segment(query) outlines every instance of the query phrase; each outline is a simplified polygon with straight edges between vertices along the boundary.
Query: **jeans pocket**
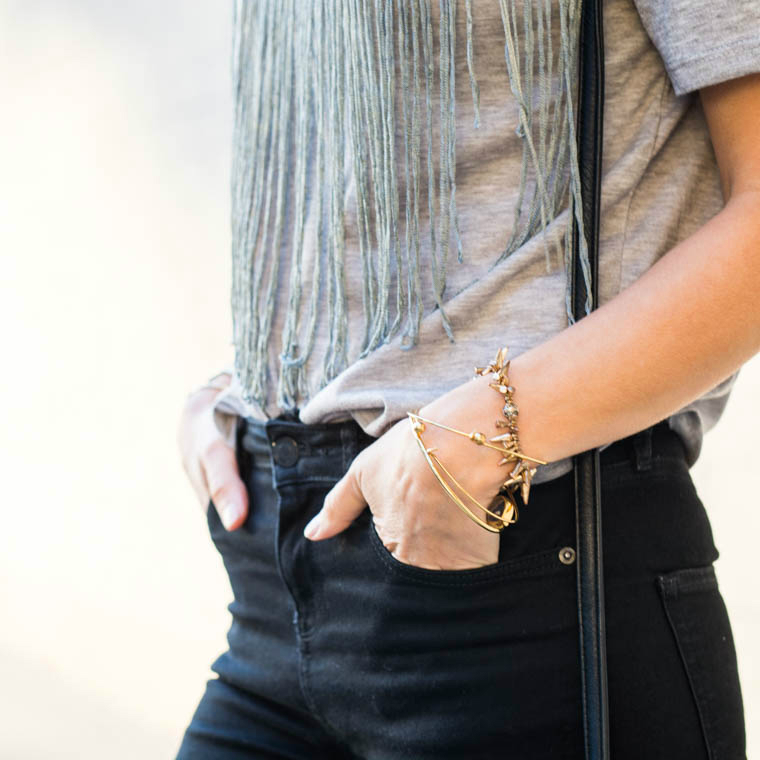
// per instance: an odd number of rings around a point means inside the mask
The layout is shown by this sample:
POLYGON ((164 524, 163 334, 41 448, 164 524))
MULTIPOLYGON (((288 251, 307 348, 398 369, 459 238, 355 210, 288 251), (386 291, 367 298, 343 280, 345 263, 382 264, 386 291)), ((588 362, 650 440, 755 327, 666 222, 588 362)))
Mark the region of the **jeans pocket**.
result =
POLYGON ((712 760, 735 760, 746 757, 743 706, 734 644, 727 611, 718 587, 713 565, 682 569, 658 576, 657 581, 662 601, 679 651, 699 717, 708 756, 712 760))
POLYGON ((362 757, 467 758, 501 757, 508 749, 514 757, 577 757, 580 743, 575 586, 575 568, 559 560, 559 548, 538 551, 480 568, 449 570, 421 568, 398 561, 384 546, 367 511, 342 533, 343 541, 317 543, 301 554, 301 619, 307 622, 302 683, 325 720, 361 750, 362 757))
POLYGON ((500 581, 510 578, 520 578, 536 575, 567 571, 567 560, 561 558, 562 552, 570 548, 557 546, 520 557, 494 563, 480 567, 454 570, 446 570, 423 568, 400 561, 386 547, 376 529, 374 521, 367 510, 359 520, 367 520, 363 528, 369 536, 369 541, 377 558, 384 569, 401 580, 420 583, 424 585, 438 585, 454 587, 500 581))

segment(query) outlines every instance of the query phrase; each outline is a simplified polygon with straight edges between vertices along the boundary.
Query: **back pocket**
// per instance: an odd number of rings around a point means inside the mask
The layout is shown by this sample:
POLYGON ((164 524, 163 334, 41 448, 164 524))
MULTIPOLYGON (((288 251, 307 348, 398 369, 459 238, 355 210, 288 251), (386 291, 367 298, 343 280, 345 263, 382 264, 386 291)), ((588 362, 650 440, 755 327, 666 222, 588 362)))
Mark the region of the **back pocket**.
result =
POLYGON ((657 581, 663 604, 681 656, 698 712, 706 746, 710 760, 737 760, 746 757, 743 706, 734 644, 727 611, 719 589, 713 565, 684 569, 658 576, 657 581))

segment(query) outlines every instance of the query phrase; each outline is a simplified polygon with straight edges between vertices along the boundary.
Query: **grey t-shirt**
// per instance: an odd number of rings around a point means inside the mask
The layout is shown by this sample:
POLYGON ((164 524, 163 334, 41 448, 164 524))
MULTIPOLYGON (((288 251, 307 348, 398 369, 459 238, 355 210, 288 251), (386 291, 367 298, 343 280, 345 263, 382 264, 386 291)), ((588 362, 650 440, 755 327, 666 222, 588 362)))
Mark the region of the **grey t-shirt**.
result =
MULTIPOLYGON (((481 126, 475 130, 465 47, 458 44, 456 61, 457 195, 464 262, 450 255, 444 306, 454 328, 455 345, 446 337, 428 282, 423 281, 424 311, 419 344, 411 350, 400 349, 400 336, 357 361, 363 325, 361 275, 352 185, 346 184, 346 271, 349 323, 349 367, 319 390, 317 383, 328 332, 324 313, 318 325, 316 343, 307 365, 311 393, 298 404, 304 424, 354 418, 369 435, 379 436, 410 409, 423 405, 471 377, 473 365, 487 363, 499 346, 507 344, 512 358, 566 328, 564 264, 558 255, 547 272, 544 241, 537 235, 488 272, 510 232, 519 182, 522 148, 515 131, 517 116, 507 77, 502 26, 498 2, 473 3, 474 64, 480 86, 481 126)), ((606 93, 599 280, 600 305, 615 297, 677 243, 697 230, 723 206, 718 173, 697 89, 760 70, 760 4, 753 0, 610 0, 604 3, 606 93)), ((669 418, 669 425, 683 437, 690 465, 699 457, 703 435, 720 418, 737 373, 669 418)), ((235 414, 263 418, 279 414, 272 387, 265 410, 243 403, 238 377, 216 398, 215 419, 231 444, 235 414)), ((279 297, 269 349, 270 378, 277 375, 286 298, 279 297)), ((569 458, 539 467, 534 484, 556 478, 573 468, 569 458)), ((558 239, 566 223, 566 210, 547 227, 548 238, 558 239)), ((307 281, 313 265, 309 221, 303 270, 307 281)), ((458 0, 457 38, 465 38, 465 0, 458 0)), ((279 273, 279 287, 288 286, 288 256, 279 273)), ((431 2, 437 48, 438 2, 431 2)), ((423 235, 422 257, 430 254, 423 235)))

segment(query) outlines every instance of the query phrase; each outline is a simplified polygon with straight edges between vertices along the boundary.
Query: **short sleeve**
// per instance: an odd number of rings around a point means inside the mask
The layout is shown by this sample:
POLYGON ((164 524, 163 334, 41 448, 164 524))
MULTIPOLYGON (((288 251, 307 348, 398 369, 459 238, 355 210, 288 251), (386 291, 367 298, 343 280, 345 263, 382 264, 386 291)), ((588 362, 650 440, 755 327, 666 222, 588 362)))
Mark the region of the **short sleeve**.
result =
POLYGON ((682 95, 704 87, 760 71, 760 0, 634 0, 643 25, 662 58, 676 95, 682 95))

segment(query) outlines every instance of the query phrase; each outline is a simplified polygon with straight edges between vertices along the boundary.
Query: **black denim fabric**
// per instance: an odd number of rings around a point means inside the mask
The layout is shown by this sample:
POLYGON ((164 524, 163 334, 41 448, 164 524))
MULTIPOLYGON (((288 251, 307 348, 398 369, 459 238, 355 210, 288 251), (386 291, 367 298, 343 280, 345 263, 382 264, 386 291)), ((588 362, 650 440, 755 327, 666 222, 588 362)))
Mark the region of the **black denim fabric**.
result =
MULTIPOLYGON (((211 503, 207 515, 211 536, 226 565, 234 595, 228 649, 211 666, 219 676, 209 682, 179 749, 178 760, 255 758, 401 760, 583 758, 575 574, 571 550, 575 544, 573 473, 534 486, 518 523, 501 532, 499 563, 482 568, 454 571, 421 569, 399 562, 383 547, 367 509, 344 533, 313 544, 301 532, 358 452, 374 441, 353 421, 304 426, 291 410, 265 423, 242 419, 238 432, 238 461, 251 498, 251 513, 241 529, 227 533, 211 503)), ((736 760, 745 757, 744 719, 732 634, 711 563, 718 557, 708 519, 692 482, 680 438, 664 422, 614 444, 601 453, 606 607, 612 757, 616 760, 736 760)))

